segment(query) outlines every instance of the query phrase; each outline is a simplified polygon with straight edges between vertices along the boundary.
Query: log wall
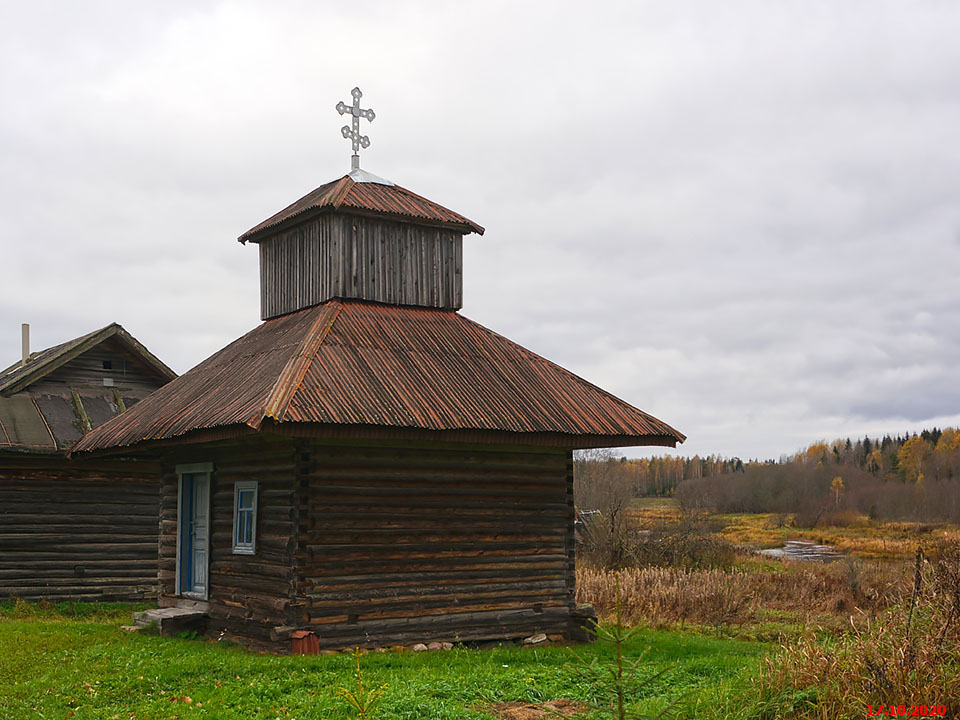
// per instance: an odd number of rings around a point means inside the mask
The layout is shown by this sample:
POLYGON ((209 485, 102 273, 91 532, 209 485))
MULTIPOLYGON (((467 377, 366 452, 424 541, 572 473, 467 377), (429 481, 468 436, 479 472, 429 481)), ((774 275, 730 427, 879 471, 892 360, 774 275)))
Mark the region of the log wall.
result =
POLYGON ((208 634, 214 638, 226 633, 250 645, 289 653, 293 629, 315 632, 321 648, 510 639, 541 632, 567 635, 574 603, 574 564, 572 466, 569 450, 464 447, 358 441, 353 444, 260 437, 177 451, 165 459, 160 550, 161 604, 185 604, 175 596, 177 482, 175 463, 214 462, 211 515, 213 526, 209 573, 208 634), (232 555, 233 486, 237 480, 259 480, 257 549, 254 555, 232 555))
POLYGON ((210 617, 208 633, 217 637, 223 632, 257 646, 269 645, 272 627, 288 625, 294 604, 292 567, 296 536, 294 445, 288 441, 269 442, 256 437, 245 444, 227 443, 200 449, 195 448, 165 458, 160 519, 159 573, 162 605, 179 604, 176 592, 176 560, 178 479, 174 466, 181 463, 212 462, 215 470, 211 478, 210 513, 209 598, 206 604, 210 617), (238 480, 258 480, 258 509, 256 555, 234 555, 232 549, 234 485, 238 480))
POLYGON ((336 447, 315 443, 304 446, 298 456, 300 520, 296 591, 305 602, 296 609, 294 625, 316 632, 321 647, 377 646, 436 641, 480 641, 523 637, 538 632, 567 633, 574 602, 572 467, 569 452, 415 447, 336 447))
POLYGON ((0 599, 102 601, 145 601, 157 597, 157 545, 159 496, 158 465, 141 463, 83 463, 58 456, 34 456, 0 454, 0 599))
POLYGON ((385 303, 455 309, 462 307, 462 233, 452 230, 374 218, 330 213, 323 215, 260 242, 261 316, 266 319, 318 304, 334 297, 361 299, 385 303))

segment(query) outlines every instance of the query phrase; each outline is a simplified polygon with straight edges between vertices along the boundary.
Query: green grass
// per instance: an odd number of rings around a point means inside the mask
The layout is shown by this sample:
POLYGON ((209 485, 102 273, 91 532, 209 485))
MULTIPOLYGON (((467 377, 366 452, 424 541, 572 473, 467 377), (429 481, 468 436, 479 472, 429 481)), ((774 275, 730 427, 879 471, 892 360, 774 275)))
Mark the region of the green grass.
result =
POLYGON ((97 603, 93 602, 63 602, 51 603, 44 601, 37 603, 28 602, 19 599, 12 601, 0 601, 0 621, 7 619, 77 619, 127 622, 135 611, 156 607, 154 604, 113 602, 97 603))
MULTIPOLYGON (((129 609, 75 609, 68 617, 51 610, 42 617, 9 607, 0 609, 0 718, 99 720, 139 718, 206 718, 251 720, 349 718, 336 689, 353 683, 350 655, 275 657, 203 641, 165 638, 122 632, 118 625, 129 620, 129 609)), ((505 648, 483 651, 462 649, 421 653, 372 653, 362 656, 366 684, 387 684, 378 718, 480 719, 484 703, 517 700, 535 702, 564 697, 584 701, 596 700, 595 689, 580 676, 574 652, 584 657, 611 658, 611 647, 596 645, 575 647, 505 648)), ((649 648, 643 666, 648 676, 668 667, 667 673, 643 689, 634 706, 641 711, 655 711, 681 696, 677 709, 680 717, 756 717, 757 692, 752 681, 766 645, 678 632, 643 631, 626 648, 635 657, 649 648)))
POLYGON ((630 501, 631 507, 643 508, 648 507, 680 508, 677 502, 673 497, 641 497, 639 498, 634 498, 630 501))

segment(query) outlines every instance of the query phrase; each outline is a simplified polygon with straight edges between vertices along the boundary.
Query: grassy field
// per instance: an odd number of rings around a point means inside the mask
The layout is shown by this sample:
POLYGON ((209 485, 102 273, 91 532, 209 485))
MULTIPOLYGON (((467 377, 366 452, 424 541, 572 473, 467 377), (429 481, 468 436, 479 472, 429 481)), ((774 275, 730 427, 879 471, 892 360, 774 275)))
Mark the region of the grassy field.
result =
MULTIPOLYGON (((95 720, 143 718, 213 718, 253 720, 351 718, 336 688, 354 685, 350 656, 276 657, 202 641, 135 634, 119 630, 119 624, 129 621, 129 611, 102 609, 95 612, 81 605, 80 617, 7 608, 0 616, 0 718, 45 718, 95 720)), ((611 659, 611 646, 598 644, 578 647, 506 648, 481 651, 466 649, 420 653, 372 653, 363 655, 364 679, 369 686, 387 684, 378 718, 490 718, 484 709, 490 703, 509 701, 539 702, 560 698, 588 702, 596 699, 596 688, 580 674, 577 657, 611 659)), ((674 717, 754 717, 759 699, 752 680, 766 645, 687 633, 648 631, 639 633, 626 647, 626 654, 637 658, 645 652, 642 677, 667 671, 635 697, 634 708, 653 713, 679 699, 674 717)))
MULTIPOLYGON (((926 523, 877 521, 862 515, 845 515, 843 525, 818 525, 812 528, 794 526, 792 516, 766 513, 744 514, 715 514, 705 517, 721 538, 756 549, 779 547, 787 540, 805 540, 832 546, 841 552, 866 560, 885 560, 908 559, 915 553, 918 543, 931 544, 960 541, 960 527, 943 523, 932 524, 926 523)), ((676 522, 682 518, 680 508, 672 498, 642 498, 634 501, 631 507, 632 520, 640 527, 649 527, 663 523, 676 522)))
MULTIPOLYGON (((879 682, 902 703, 960 694, 960 554, 914 566, 909 560, 919 543, 929 546, 960 536, 957 527, 872 522, 858 517, 840 527, 793 528, 784 517, 765 515, 715 515, 696 519, 693 536, 712 535, 752 548, 776 546, 789 539, 811 539, 850 552, 849 558, 828 564, 772 561, 742 549, 729 554, 723 564, 627 568, 619 572, 578 567, 578 600, 592 602, 609 623, 620 579, 624 620, 641 628, 625 647, 626 656, 642 660, 640 678, 657 678, 630 691, 632 709, 654 716, 672 704, 671 718, 859 718, 875 699, 870 687, 879 682)), ((176 718, 340 720, 353 717, 338 690, 355 686, 353 659, 345 654, 304 657, 276 657, 191 638, 164 638, 121 631, 133 611, 129 606, 83 605, 50 607, 19 604, 0 607, 0 719, 117 720, 176 718)), ((612 662, 612 647, 600 643, 572 648, 549 646, 428 652, 370 653, 361 656, 366 687, 386 686, 375 719, 490 719, 496 703, 565 700, 602 704, 602 692, 584 673, 584 661, 612 662)), ((643 500, 632 506, 632 520, 638 528, 690 527, 672 500, 643 500)), ((952 703, 951 718, 960 712, 952 703)))
MULTIPOLYGON (((791 516, 768 514, 684 514, 672 498, 642 498, 632 502, 629 512, 632 527, 653 532, 665 546, 668 536, 685 537, 692 550, 680 566, 627 568, 621 574, 626 592, 625 611, 629 620, 664 629, 694 626, 707 633, 712 629, 735 637, 777 641, 813 630, 820 635, 849 631, 851 616, 872 617, 901 601, 910 588, 914 574, 914 557, 919 545, 928 553, 960 540, 960 528, 952 525, 873 521, 855 514, 840 518, 844 523, 812 528, 796 527, 791 516), (832 563, 782 561, 758 555, 755 550, 782 546, 786 540, 807 540, 832 546, 843 554, 832 563), (729 552, 697 558, 698 547, 708 547, 711 538, 724 543, 729 552)), ((594 603, 601 617, 609 617, 613 608, 612 573, 581 567, 578 579, 578 600, 594 603)))

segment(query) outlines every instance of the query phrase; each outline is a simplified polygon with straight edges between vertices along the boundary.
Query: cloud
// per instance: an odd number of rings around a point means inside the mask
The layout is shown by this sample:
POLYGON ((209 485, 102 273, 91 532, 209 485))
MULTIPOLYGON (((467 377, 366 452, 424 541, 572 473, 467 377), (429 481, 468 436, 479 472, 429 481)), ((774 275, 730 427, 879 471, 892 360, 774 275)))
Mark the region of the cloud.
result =
POLYGON ((576 4, 457 3, 168 3, 151 8, 125 3, 87 3, 82 10, 39 2, 0 9, 0 257, 0 348, 16 359, 19 322, 32 321, 36 346, 53 344, 117 320, 181 372, 257 323, 256 249, 237 245, 235 237, 314 187, 345 172, 349 154, 333 107, 357 83, 378 115, 363 166, 465 214, 489 228, 486 236, 466 238, 464 313, 657 415, 690 436, 682 452, 774 457, 818 438, 918 428, 959 414, 955 377, 960 351, 960 208, 954 199, 960 180, 960 47, 953 37, 960 10, 943 3, 861 2, 668 2, 576 4))

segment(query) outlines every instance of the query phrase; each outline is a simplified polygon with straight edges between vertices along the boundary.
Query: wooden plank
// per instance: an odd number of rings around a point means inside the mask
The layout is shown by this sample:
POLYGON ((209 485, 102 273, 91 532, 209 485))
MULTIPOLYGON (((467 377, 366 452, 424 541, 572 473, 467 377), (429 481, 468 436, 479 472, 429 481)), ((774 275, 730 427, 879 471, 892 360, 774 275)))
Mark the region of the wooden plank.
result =
POLYGON ((35 600, 49 597, 61 600, 88 598, 92 593, 99 599, 104 593, 116 600, 141 600, 157 595, 159 482, 154 478, 126 477, 160 467, 155 464, 108 462, 74 464, 54 458, 4 464, 0 480, 0 596, 35 600), (23 467, 22 473, 9 465, 23 467))
POLYGON ((261 314, 264 319, 287 313, 337 297, 355 298, 387 303, 454 309, 462 307, 462 234, 457 231, 368 216, 327 213, 275 234, 259 243, 261 314))
MULTIPOLYGON (((286 647, 269 637, 273 626, 315 623, 327 645, 376 637, 376 645, 398 638, 506 638, 531 634, 537 627, 563 633, 573 601, 572 566, 572 512, 568 452, 518 449, 367 443, 341 443, 292 438, 259 445, 235 441, 190 450, 189 459, 174 449, 168 453, 161 524, 159 579, 166 598, 173 594, 176 482, 170 468, 178 462, 213 461, 210 588, 211 631, 234 634, 253 644, 282 650, 286 647), (260 479, 257 555, 232 555, 233 482, 249 478, 260 479)), ((318 274, 349 271, 327 264, 318 274)), ((356 283, 369 282, 370 277, 357 272, 356 283)), ((388 282, 379 284, 378 292, 392 291, 388 282)), ((337 232, 326 233, 326 241, 336 241, 337 232)))

